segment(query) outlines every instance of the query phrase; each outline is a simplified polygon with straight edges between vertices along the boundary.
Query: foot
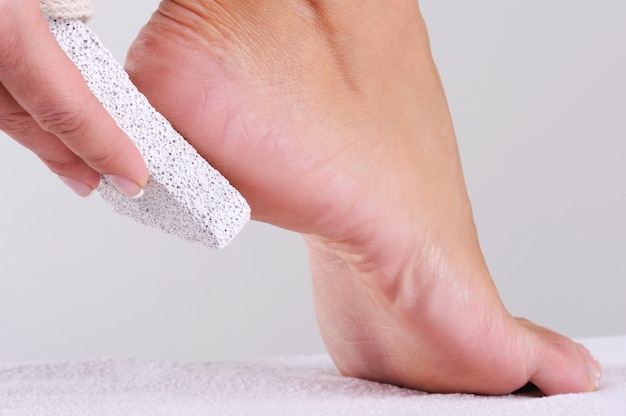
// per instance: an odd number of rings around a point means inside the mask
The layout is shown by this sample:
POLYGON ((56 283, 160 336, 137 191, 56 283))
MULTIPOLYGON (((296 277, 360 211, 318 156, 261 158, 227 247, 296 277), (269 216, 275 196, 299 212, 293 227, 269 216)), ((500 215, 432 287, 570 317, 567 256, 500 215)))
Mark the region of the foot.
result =
POLYGON ((509 393, 532 381, 546 394, 590 391, 596 389, 600 367, 583 347, 560 335, 511 316, 503 306, 480 251, 447 104, 430 52, 426 29, 416 2, 334 1, 307 1, 261 0, 253 2, 202 0, 164 0, 130 50, 126 66, 134 82, 199 152, 240 190, 251 206, 253 218, 302 233, 309 250, 317 314, 323 338, 336 365, 344 374, 435 392, 509 393))

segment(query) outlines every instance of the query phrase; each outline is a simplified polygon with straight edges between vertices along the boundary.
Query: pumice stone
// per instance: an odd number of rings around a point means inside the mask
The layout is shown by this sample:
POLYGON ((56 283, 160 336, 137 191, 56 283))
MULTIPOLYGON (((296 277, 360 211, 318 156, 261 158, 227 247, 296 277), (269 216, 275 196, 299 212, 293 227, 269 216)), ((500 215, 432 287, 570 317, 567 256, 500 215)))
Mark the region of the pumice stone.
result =
POLYGON ((158 228, 191 242, 198 242, 212 248, 223 248, 240 231, 250 218, 250 208, 241 194, 190 145, 133 85, 123 68, 80 18, 59 18, 47 17, 50 28, 60 45, 81 72, 91 90, 117 123, 131 138, 143 156, 149 172, 149 180, 141 198, 132 199, 125 196, 103 177, 97 191, 117 212, 143 224, 158 228))

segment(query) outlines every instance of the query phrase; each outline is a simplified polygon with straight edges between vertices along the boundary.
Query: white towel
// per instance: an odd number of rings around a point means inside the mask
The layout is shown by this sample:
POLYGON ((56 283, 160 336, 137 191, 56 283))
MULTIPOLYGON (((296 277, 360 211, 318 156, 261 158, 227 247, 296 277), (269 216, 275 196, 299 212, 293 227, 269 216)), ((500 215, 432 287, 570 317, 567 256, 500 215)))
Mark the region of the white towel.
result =
POLYGON ((353 415, 357 416, 378 415, 436 415, 440 416, 455 415, 524 415, 583 415, 626 416, 626 336, 582 340, 604 364, 604 373, 599 392, 543 397, 514 396, 488 397, 465 394, 431 394, 340 376, 327 356, 299 357, 235 363, 176 363, 140 360, 101 360, 27 364, 0 364, 0 416, 27 415, 69 416, 114 415, 173 415, 180 416, 203 415, 353 415))

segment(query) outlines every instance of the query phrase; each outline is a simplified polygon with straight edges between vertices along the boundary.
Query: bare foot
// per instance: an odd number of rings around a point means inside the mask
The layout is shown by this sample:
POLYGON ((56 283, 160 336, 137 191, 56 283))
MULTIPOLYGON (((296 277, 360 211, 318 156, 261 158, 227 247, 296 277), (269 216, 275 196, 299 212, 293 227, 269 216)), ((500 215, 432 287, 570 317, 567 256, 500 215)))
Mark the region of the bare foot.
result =
POLYGON ((198 151, 241 191, 252 207, 253 218, 303 233, 309 250, 317 311, 322 334, 332 358, 344 374, 437 392, 509 393, 531 381, 547 394, 589 391, 596 389, 600 368, 583 347, 550 331, 510 316, 501 302, 480 251, 447 104, 430 52, 426 29, 415 0, 393 2, 344 0, 340 1, 271 0, 219 2, 212 0, 165 0, 133 45, 126 66, 137 85, 198 151))

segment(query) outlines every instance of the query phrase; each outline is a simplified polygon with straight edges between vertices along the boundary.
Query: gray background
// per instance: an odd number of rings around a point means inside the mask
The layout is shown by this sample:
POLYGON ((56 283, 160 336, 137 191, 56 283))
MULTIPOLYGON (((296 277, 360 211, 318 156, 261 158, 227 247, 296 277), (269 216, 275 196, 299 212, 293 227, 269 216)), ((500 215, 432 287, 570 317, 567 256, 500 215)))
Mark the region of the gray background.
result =
MULTIPOLYGON (((624 255, 626 251, 625 133, 626 95, 626 3, 617 1, 427 1, 421 3, 430 31, 433 48, 449 98, 484 253, 506 304, 514 314, 525 316, 573 337, 626 334, 626 288, 624 255)), ((109 356, 141 356, 183 360, 236 359, 323 352, 313 312, 304 246, 298 235, 254 222, 226 249, 215 253, 137 224, 113 213, 97 196, 84 201, 73 195, 35 157, 0 133, 0 189, 2 196, 0 223, 0 362, 109 356)), ((146 20, 158 1, 101 0, 91 26, 120 61, 138 29, 146 20)))

